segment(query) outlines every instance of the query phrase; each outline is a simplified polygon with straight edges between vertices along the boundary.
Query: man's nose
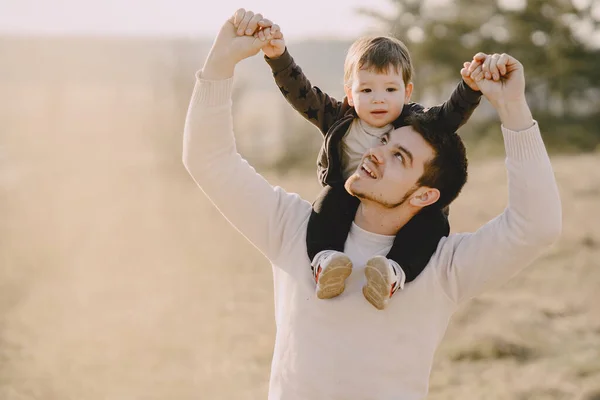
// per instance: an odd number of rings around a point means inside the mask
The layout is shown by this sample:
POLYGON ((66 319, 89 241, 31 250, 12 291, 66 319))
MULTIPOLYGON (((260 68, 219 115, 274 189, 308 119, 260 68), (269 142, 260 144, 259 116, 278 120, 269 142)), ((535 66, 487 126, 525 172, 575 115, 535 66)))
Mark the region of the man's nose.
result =
POLYGON ((384 149, 384 145, 379 145, 381 146, 372 147, 369 152, 371 157, 372 161, 378 164, 383 164, 385 159, 383 149, 384 149))

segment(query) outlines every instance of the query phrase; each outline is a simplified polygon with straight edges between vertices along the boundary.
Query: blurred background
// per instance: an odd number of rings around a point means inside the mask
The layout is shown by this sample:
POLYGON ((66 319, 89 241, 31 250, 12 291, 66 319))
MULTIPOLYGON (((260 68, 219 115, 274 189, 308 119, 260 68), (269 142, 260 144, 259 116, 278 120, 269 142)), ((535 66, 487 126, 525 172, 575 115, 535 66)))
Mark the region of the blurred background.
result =
MULTIPOLYGON (((183 122, 195 77, 220 26, 239 6, 258 11, 282 26, 290 52, 315 85, 341 100, 344 53, 355 38, 366 33, 394 34, 407 43, 417 67, 413 100, 430 106, 446 100, 459 79, 459 69, 478 51, 511 53, 525 64, 528 99, 551 153, 564 207, 564 235, 552 251, 500 289, 473 300, 457 313, 437 354, 431 377, 430 399, 600 399, 600 217, 600 0, 375 0, 305 0, 298 4, 265 0, 203 2, 187 0, 103 0, 0 0, 0 400, 199 399, 265 399, 274 337, 272 278, 269 263, 224 220, 187 175, 181 162, 183 122)), ((320 190, 314 169, 321 135, 287 105, 273 82, 268 67, 259 54, 237 68, 234 99, 236 132, 240 152, 274 183, 312 200, 320 190)), ((507 196, 501 137, 496 117, 485 100, 462 131, 471 159, 469 182, 450 212, 452 231, 472 231, 503 210, 507 196)))

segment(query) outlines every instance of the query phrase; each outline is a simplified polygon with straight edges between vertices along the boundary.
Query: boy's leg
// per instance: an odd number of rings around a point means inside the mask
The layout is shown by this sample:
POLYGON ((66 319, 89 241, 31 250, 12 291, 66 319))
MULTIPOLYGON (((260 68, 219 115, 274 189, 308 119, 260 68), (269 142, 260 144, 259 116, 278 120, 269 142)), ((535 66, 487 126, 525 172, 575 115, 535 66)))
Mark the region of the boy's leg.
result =
POLYGON ((326 186, 322 191, 313 205, 313 209, 308 223, 306 241, 308 255, 311 261, 311 267, 317 286, 317 297, 322 298, 329 298, 337 296, 342 293, 345 287, 345 279, 351 274, 352 264, 349 258, 343 253, 344 245, 358 206, 358 200, 348 194, 344 187, 340 186, 326 186))
POLYGON ((450 230, 448 219, 448 209, 441 210, 433 209, 423 211, 411 219, 397 234, 392 247, 386 258, 381 256, 374 257, 368 261, 365 270, 365 274, 367 278, 367 283, 363 289, 364 296, 378 309, 383 309, 393 294, 403 286, 405 282, 411 282, 423 271, 436 249, 441 238, 448 235, 450 230))
POLYGON ((325 186, 313 204, 313 208, 308 223, 306 240, 308 256, 312 261, 319 252, 325 250, 332 250, 343 252, 346 239, 358 208, 359 200, 347 192, 342 184, 334 186, 325 186))
POLYGON ((406 275, 406 283, 413 281, 423 270, 436 250, 441 238, 449 235, 450 229, 447 209, 443 210, 435 209, 426 209, 411 219, 397 234, 392 247, 387 256, 387 258, 397 262, 403 270, 406 275))

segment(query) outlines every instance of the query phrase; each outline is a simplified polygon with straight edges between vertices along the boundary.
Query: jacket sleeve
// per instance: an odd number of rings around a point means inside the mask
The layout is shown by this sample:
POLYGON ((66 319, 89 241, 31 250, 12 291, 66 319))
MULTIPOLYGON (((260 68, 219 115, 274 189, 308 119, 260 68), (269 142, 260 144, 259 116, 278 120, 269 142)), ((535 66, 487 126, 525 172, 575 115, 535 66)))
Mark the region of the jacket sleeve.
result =
POLYGON ((461 80, 447 101, 440 105, 427 108, 420 104, 416 103, 408 103, 404 108, 400 120, 413 113, 429 113, 441 124, 447 129, 452 132, 456 131, 467 122, 480 102, 481 98, 481 92, 472 90, 463 80, 461 80))
POLYGON ((301 69, 295 62, 286 47, 285 52, 278 58, 271 59, 265 56, 265 59, 270 66, 272 70, 275 81, 281 92, 290 105, 306 119, 317 127, 325 135, 334 122, 343 116, 344 102, 340 102, 322 91, 317 87, 312 85, 301 69))

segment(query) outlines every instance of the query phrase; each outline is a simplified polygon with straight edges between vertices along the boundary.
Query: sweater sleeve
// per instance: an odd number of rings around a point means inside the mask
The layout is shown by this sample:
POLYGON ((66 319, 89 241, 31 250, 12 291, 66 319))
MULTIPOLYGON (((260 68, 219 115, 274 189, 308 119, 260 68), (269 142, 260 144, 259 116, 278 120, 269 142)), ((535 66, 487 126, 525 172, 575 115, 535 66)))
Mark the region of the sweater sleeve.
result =
POLYGON ((343 114, 344 104, 323 92, 318 87, 313 86, 300 67, 296 63, 286 48, 285 52, 280 57, 272 59, 265 56, 265 60, 270 65, 276 83, 279 89, 289 104, 307 120, 317 127, 325 135, 335 121, 343 114))
POLYGON ((311 209, 310 204, 294 194, 288 194, 281 188, 272 186, 245 161, 237 151, 233 131, 231 91, 233 78, 221 81, 211 81, 202 79, 199 71, 185 122, 183 150, 183 163, 194 180, 210 200, 233 226, 241 233, 271 261, 275 263, 286 247, 293 243, 303 224, 307 219, 311 209))
POLYGON ((449 246, 452 250, 447 262, 440 262, 440 281, 450 299, 457 303, 471 298, 491 288, 503 284, 529 264, 557 240, 561 232, 562 220, 561 204, 553 170, 536 122, 532 127, 524 131, 516 132, 502 128, 507 156, 505 162, 508 175, 508 205, 500 215, 473 233, 451 235, 441 247, 449 246))

